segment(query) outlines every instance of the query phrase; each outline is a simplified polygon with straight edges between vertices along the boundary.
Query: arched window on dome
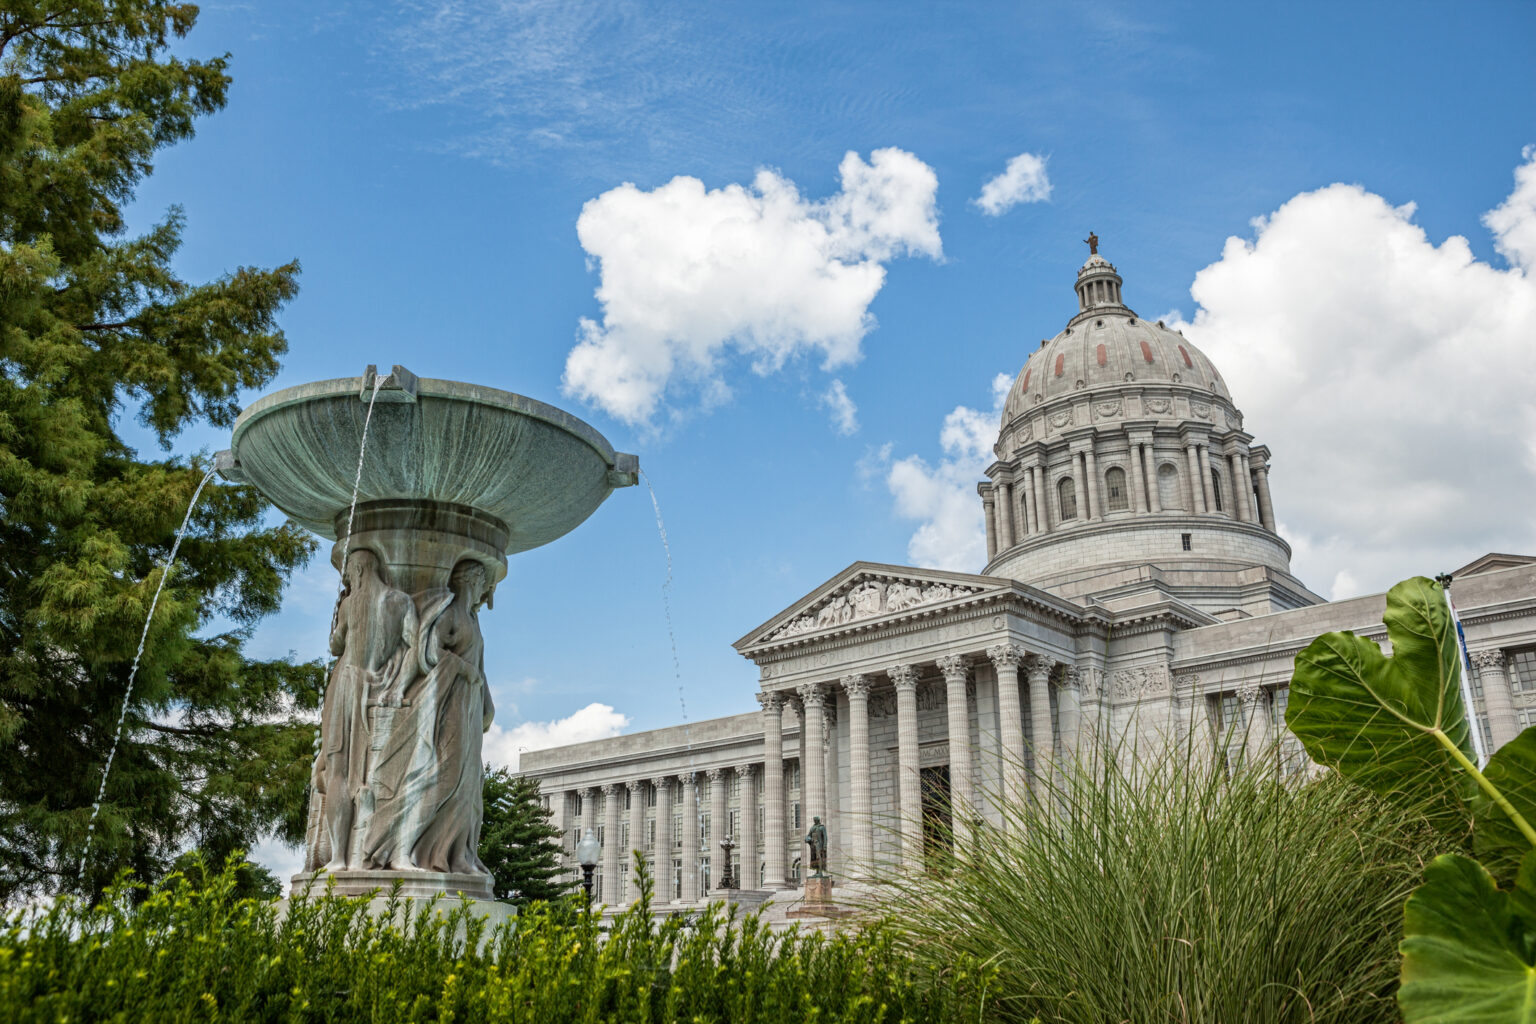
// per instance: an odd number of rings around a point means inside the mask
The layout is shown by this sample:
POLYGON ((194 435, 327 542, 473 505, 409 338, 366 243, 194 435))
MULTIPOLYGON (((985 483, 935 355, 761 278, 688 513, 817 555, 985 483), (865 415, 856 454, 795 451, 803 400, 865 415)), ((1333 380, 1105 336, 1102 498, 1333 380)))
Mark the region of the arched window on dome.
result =
POLYGON ((1157 470, 1157 484, 1159 503, 1164 510, 1185 510, 1185 503, 1183 489, 1180 485, 1179 471, 1176 466, 1170 463, 1162 463, 1157 470))
POLYGON ((1058 483, 1058 491, 1060 511, 1060 519, 1064 521, 1076 519, 1078 514, 1074 480, 1070 477, 1064 477, 1058 483))
POLYGON ((1212 491, 1214 502, 1214 511, 1220 512, 1224 510, 1223 497, 1220 472, 1214 468, 1211 469, 1212 487, 1212 491))
POLYGON ((1105 477, 1106 509, 1111 512, 1118 511, 1126 511, 1129 507, 1129 498, 1126 482, 1126 474, 1124 470, 1118 467, 1113 467, 1106 470, 1105 477))

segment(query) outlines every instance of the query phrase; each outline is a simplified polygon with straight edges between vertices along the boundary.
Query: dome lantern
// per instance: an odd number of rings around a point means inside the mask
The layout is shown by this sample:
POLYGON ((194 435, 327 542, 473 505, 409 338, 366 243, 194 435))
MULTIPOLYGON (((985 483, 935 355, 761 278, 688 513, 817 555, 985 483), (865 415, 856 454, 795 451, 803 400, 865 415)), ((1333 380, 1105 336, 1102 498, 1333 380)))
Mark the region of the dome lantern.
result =
POLYGON ((1123 307, 1121 292, 1122 280, 1112 265, 1098 253, 1098 236, 1091 232, 1085 242, 1090 248, 1090 257, 1080 269, 1077 276, 1076 289, 1079 300, 1080 313, 1111 307, 1123 307))

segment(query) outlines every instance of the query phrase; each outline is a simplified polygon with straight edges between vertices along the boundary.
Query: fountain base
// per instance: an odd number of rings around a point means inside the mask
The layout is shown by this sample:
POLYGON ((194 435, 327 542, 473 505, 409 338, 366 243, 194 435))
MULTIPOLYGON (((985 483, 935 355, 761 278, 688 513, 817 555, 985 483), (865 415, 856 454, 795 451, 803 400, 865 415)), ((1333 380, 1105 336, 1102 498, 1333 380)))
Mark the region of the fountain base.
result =
POLYGON ((346 869, 330 871, 323 870, 313 872, 303 872, 292 876, 290 894, 296 896, 308 889, 312 894, 324 892, 330 882, 330 891, 339 896, 377 895, 383 898, 389 897, 398 881, 400 887, 398 895, 402 898, 425 899, 440 895, 451 902, 461 896, 478 901, 491 901, 494 897, 491 877, 483 874, 371 869, 346 869))

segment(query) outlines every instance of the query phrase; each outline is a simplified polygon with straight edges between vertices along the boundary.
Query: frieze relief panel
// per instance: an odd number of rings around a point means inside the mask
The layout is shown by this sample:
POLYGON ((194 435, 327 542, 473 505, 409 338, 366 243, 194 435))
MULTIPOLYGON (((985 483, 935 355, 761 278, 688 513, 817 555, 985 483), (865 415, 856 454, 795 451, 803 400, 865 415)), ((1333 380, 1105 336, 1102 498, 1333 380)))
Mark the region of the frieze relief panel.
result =
POLYGON ((1118 670, 1112 676, 1112 695, 1115 702, 1137 700, 1168 693, 1169 681, 1167 668, 1161 666, 1143 667, 1118 670))
POLYGON ((780 640, 821 630, 834 628, 854 622, 907 611, 916 608, 982 592, 980 587, 937 583, 913 584, 862 577, 843 590, 831 596, 819 605, 764 636, 760 642, 780 640))
POLYGON ((1116 400, 1097 403, 1095 407, 1095 412, 1098 419, 1111 419, 1119 417, 1122 413, 1122 403, 1120 399, 1114 399, 1116 400))
POLYGON ((1149 398, 1145 400, 1145 407, 1148 413, 1163 415, 1170 414, 1172 410, 1172 400, 1167 398, 1149 398))

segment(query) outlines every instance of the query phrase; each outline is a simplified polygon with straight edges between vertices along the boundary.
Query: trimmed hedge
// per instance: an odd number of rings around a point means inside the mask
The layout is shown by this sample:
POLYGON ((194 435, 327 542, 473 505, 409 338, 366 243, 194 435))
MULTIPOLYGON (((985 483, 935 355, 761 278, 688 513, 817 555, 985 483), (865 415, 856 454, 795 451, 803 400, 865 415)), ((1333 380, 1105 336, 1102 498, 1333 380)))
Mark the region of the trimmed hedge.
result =
POLYGON ((366 914, 367 900, 323 895, 292 900, 283 916, 270 901, 233 898, 234 864, 198 888, 177 873, 151 890, 124 879, 94 909, 65 898, 45 912, 10 914, 0 937, 0 1022, 164 1021, 297 1022, 693 1022, 800 1024, 807 1022, 931 1022, 979 1019, 993 975, 967 961, 937 977, 917 970, 883 927, 837 934, 771 933, 756 915, 740 917, 716 903, 691 922, 680 916, 652 918, 648 877, 641 900, 615 918, 606 935, 576 899, 533 906, 489 935, 462 904, 445 913, 417 903, 397 926, 366 914))

